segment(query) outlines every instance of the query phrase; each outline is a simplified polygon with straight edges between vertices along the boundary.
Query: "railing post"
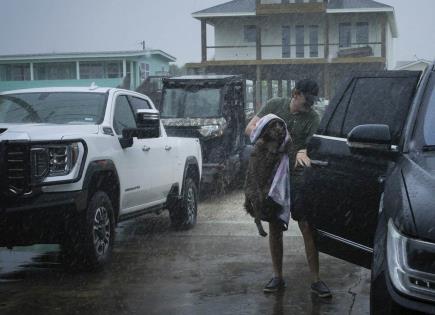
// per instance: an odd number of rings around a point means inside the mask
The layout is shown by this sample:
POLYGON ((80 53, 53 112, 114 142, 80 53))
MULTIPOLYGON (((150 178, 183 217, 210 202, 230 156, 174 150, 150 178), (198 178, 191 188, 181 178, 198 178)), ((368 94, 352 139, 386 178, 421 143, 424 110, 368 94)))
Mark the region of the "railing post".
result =
POLYGON ((324 51, 324 57, 327 61, 328 63, 329 57, 329 19, 328 14, 325 13, 325 27, 324 44, 325 42, 324 51))
POLYGON ((201 20, 201 57, 202 62, 206 62, 207 60, 207 33, 206 24, 206 20, 201 20))
POLYGON ((387 58, 386 57, 386 22, 387 24, 386 18, 382 18, 381 35, 381 57, 387 58))

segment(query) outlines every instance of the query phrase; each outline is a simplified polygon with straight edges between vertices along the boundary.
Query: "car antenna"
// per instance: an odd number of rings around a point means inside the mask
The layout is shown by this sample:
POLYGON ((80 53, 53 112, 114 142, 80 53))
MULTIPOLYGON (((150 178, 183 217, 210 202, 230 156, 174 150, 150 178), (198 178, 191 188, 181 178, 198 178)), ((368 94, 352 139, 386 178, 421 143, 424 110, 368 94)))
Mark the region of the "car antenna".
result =
POLYGON ((94 90, 98 88, 98 86, 94 83, 96 82, 92 82, 90 87, 89 88, 90 90, 94 90))

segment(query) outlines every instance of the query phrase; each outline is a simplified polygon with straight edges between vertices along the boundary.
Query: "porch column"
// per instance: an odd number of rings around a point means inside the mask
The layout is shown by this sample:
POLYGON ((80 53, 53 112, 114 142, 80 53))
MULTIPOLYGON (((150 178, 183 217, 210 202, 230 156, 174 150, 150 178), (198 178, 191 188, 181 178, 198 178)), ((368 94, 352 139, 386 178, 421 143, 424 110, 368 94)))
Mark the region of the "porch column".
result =
POLYGON ((387 21, 386 18, 382 18, 381 21, 382 26, 381 27, 381 57, 387 58, 386 57, 386 25, 387 21))
POLYGON ((256 60, 262 60, 262 50, 261 43, 261 28, 260 23, 257 23, 256 26, 256 60))
POLYGON ((324 43, 324 57, 326 60, 326 62, 330 62, 328 61, 329 59, 329 19, 328 14, 325 14, 325 26, 324 43))
POLYGON ((256 72, 255 91, 255 108, 256 112, 261 108, 262 104, 262 88, 261 83, 262 79, 261 74, 261 67, 262 66, 258 65, 256 67, 256 72))
POLYGON ((34 79, 34 71, 33 62, 31 62, 30 65, 30 80, 33 81, 34 79))
POLYGON ((206 20, 201 20, 201 56, 202 56, 201 60, 202 62, 206 62, 207 60, 207 33, 206 24, 206 20))
POLYGON ((293 81, 289 78, 288 80, 287 78, 287 97, 291 97, 292 90, 291 81, 293 81))
POLYGON ((283 82, 280 78, 280 80, 278 80, 278 97, 283 97, 283 82))
POLYGON ((268 100, 272 98, 273 94, 272 87, 272 80, 268 80, 267 83, 267 92, 268 100))
POLYGON ((76 61, 76 79, 79 80, 80 80, 80 70, 79 61, 76 61))
POLYGON ((136 89, 136 84, 134 76, 134 67, 133 63, 135 62, 131 61, 130 62, 130 88, 136 89))
POLYGON ((326 99, 330 100, 331 92, 330 79, 330 75, 329 70, 330 72, 330 66, 326 63, 323 68, 323 90, 325 99, 326 99))
POLYGON ((123 68, 123 73, 122 77, 125 78, 126 76, 127 70, 126 59, 123 59, 123 64, 122 62, 123 68))

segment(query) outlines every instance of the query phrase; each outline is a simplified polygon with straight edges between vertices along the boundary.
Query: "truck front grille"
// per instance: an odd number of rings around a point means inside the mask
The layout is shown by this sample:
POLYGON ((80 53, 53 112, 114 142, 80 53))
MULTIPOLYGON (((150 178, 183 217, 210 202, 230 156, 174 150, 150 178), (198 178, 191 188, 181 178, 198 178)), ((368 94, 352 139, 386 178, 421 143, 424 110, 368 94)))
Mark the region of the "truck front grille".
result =
POLYGON ((17 195, 22 195, 28 193, 30 190, 30 155, 29 146, 25 144, 21 144, 9 143, 6 149, 6 165, 5 170, 7 182, 6 187, 8 194, 17 195))

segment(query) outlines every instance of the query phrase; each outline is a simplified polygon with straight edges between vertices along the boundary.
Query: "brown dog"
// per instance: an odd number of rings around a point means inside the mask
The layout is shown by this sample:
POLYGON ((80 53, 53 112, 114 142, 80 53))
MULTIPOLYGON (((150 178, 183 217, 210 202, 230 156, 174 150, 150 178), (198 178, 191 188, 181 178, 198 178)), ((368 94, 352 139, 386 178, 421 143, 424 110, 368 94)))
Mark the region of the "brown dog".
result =
MULTIPOLYGON (((277 119, 273 119, 264 127, 258 139, 255 143, 250 157, 246 176, 245 187, 245 210, 253 217, 260 235, 264 237, 267 235, 262 226, 261 221, 262 217, 272 217, 273 208, 272 204, 267 198, 276 170, 280 162, 283 152, 280 152, 280 147, 285 140, 286 134, 285 126, 283 122, 277 119)), ((286 145, 285 153, 289 146, 286 145)))

